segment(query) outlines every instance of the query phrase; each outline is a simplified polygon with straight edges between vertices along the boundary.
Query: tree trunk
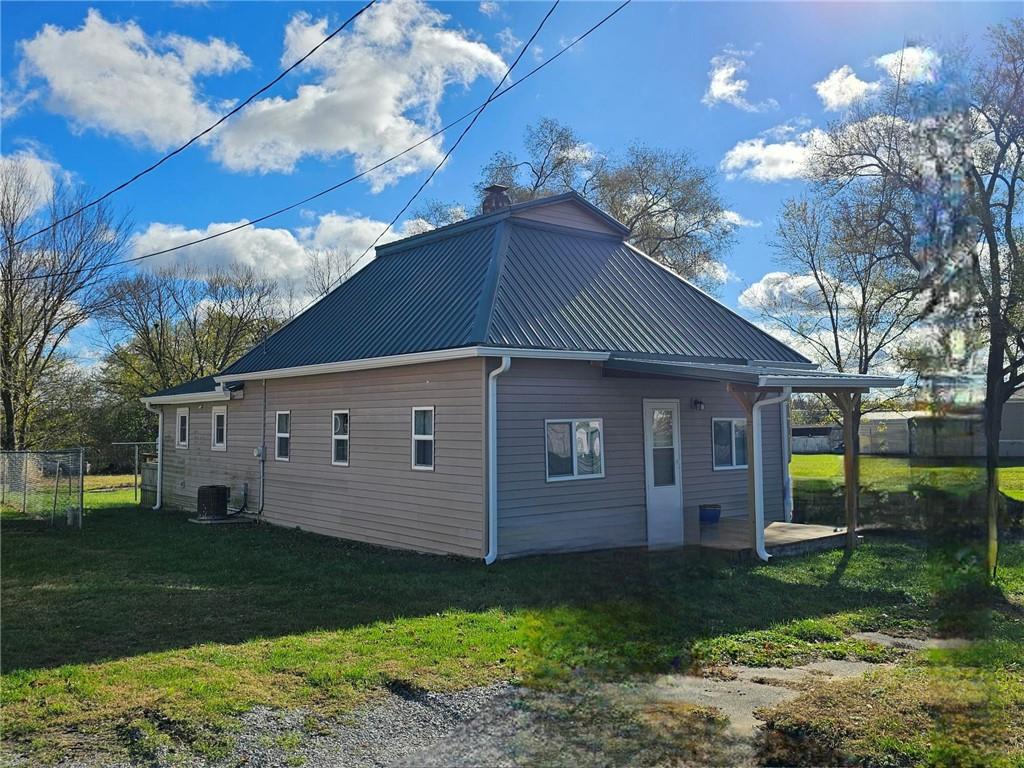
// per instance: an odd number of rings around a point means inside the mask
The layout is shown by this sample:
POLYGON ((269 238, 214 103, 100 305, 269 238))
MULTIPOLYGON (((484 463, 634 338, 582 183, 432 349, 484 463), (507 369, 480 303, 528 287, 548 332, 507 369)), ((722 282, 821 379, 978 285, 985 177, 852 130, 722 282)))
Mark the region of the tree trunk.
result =
POLYGON ((4 450, 15 450, 17 447, 16 443, 15 422, 15 411, 12 392, 5 386, 0 394, 0 400, 2 404, 4 420, 2 434, 0 434, 0 447, 4 450))
POLYGON ((987 534, 986 565, 989 579, 994 581, 996 577, 998 558, 998 520, 1000 496, 998 485, 999 454, 1003 403, 1003 352, 1006 340, 1005 334, 994 334, 990 340, 987 368, 986 394, 984 416, 986 455, 986 502, 987 534))

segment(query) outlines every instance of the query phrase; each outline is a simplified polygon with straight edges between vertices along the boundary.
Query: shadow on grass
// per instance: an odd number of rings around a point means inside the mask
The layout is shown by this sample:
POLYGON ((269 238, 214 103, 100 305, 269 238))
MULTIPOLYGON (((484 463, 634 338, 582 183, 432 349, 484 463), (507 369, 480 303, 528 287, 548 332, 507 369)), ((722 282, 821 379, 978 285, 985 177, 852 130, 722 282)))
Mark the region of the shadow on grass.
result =
POLYGON ((188 525, 184 515, 112 508, 90 514, 83 529, 34 532, 16 522, 4 521, 2 541, 3 671, 98 661, 207 643, 229 643, 325 630, 349 629, 404 617, 427 617, 449 611, 476 613, 497 609, 520 617, 526 653, 563 670, 578 667, 664 670, 679 665, 696 639, 873 606, 885 610, 907 603, 924 570, 922 551, 892 540, 863 548, 851 560, 835 552, 764 566, 693 552, 621 551, 518 559, 485 567, 478 561, 397 552, 265 525, 251 528, 188 525))

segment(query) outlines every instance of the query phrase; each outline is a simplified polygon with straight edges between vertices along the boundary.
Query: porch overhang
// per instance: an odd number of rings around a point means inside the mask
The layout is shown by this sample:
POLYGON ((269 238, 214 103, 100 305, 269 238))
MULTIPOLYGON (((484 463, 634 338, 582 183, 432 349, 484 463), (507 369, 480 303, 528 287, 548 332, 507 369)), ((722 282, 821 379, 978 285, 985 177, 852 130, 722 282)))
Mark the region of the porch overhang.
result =
POLYGON ((855 425, 860 412, 862 394, 877 388, 895 388, 903 385, 903 378, 822 371, 812 364, 752 360, 744 362, 619 357, 613 356, 602 364, 606 375, 669 378, 720 382, 742 406, 747 418, 748 494, 751 548, 763 561, 770 558, 765 546, 764 479, 761 421, 763 407, 773 405, 780 406, 783 442, 785 515, 787 523, 792 520, 792 483, 788 470, 790 452, 788 418, 789 399, 793 393, 820 393, 826 395, 842 412, 845 448, 844 463, 847 549, 853 549, 857 538, 859 467, 858 439, 855 425))
POLYGON ((789 387, 792 392, 863 392, 877 388, 893 388, 902 386, 903 378, 895 377, 830 372, 818 370, 813 364, 789 363, 770 363, 762 361, 751 361, 747 363, 726 363, 619 357, 614 356, 603 363, 605 370, 640 375, 726 382, 741 388, 779 390, 789 387))

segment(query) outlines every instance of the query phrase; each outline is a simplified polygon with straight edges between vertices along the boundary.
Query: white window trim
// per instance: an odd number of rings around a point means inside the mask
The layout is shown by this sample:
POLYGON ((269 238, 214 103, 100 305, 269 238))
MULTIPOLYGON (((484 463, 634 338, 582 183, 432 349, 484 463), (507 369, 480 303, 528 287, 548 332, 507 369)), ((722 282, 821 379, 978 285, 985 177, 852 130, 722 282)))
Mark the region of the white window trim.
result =
POLYGON ((275 411, 275 460, 287 462, 290 461, 291 442, 290 439, 291 435, 290 431, 291 429, 290 410, 275 411), (287 437, 289 441, 288 455, 284 457, 278 456, 278 438, 287 437), (278 432, 279 416, 282 414, 288 414, 288 432, 278 432))
POLYGON ((436 460, 436 449, 435 436, 436 432, 435 411, 434 406, 413 406, 411 412, 411 468, 416 471, 434 471, 436 460), (434 444, 432 451, 432 462, 429 466, 416 464, 416 445, 417 441, 429 441, 434 444), (430 435, 417 435, 416 431, 416 412, 429 411, 431 414, 431 431, 430 435))
POLYGON ((175 428, 175 447, 181 449, 188 449, 189 445, 190 429, 190 417, 189 408, 185 407, 176 409, 175 428), (182 443, 180 439, 181 416, 185 416, 185 439, 182 443))
POLYGON ((350 453, 351 447, 350 439, 351 425, 350 413, 348 409, 340 409, 332 411, 331 418, 331 440, 330 449, 331 465, 336 466, 345 467, 349 466, 351 455, 350 453), (334 435, 334 417, 340 414, 343 414, 350 417, 347 422, 348 426, 348 432, 343 436, 334 435), (343 462, 335 461, 335 454, 336 441, 344 440, 348 448, 347 455, 350 459, 343 462))
POLYGON ((557 482, 581 480, 601 479, 605 477, 605 448, 603 418, 565 418, 545 419, 544 424, 544 458, 546 482, 557 482), (598 423, 601 437, 601 452, 600 456, 601 470, 599 474, 577 474, 577 453, 575 435, 577 422, 593 421, 598 423), (548 460, 548 425, 555 423, 570 423, 573 474, 551 477, 549 473, 548 460))
POLYGON ((744 470, 749 468, 749 464, 737 464, 719 465, 715 463, 715 422, 730 422, 730 443, 733 462, 735 462, 735 455, 736 423, 739 422, 747 426, 747 419, 744 417, 716 417, 712 419, 711 429, 712 433, 711 438, 711 446, 713 471, 721 471, 744 470))
POLYGON ((223 452, 227 450, 227 432, 228 428, 227 411, 227 406, 214 406, 211 410, 211 450, 223 452), (224 417, 224 440, 219 445, 216 441, 216 426, 217 416, 222 414, 224 417))

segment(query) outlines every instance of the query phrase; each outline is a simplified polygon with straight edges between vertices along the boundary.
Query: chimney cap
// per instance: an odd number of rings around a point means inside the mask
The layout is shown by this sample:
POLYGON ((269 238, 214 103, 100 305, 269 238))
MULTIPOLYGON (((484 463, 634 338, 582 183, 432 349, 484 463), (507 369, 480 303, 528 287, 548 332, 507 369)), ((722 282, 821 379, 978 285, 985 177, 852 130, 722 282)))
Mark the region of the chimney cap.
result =
POLYGON ((508 194, 509 186, 501 184, 492 184, 483 189, 485 196, 482 202, 482 210, 484 214, 492 213, 502 208, 509 208, 512 204, 512 200, 510 195, 508 194))

